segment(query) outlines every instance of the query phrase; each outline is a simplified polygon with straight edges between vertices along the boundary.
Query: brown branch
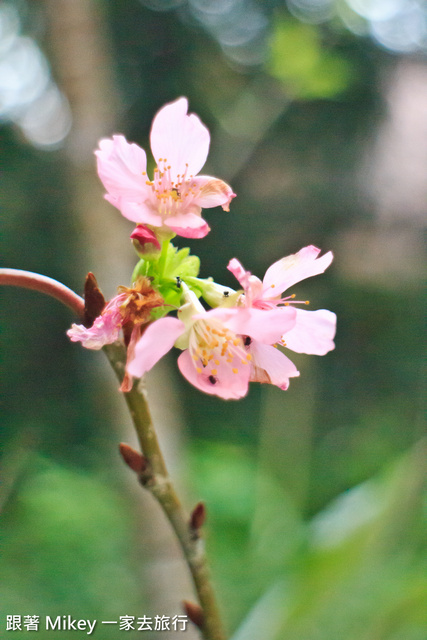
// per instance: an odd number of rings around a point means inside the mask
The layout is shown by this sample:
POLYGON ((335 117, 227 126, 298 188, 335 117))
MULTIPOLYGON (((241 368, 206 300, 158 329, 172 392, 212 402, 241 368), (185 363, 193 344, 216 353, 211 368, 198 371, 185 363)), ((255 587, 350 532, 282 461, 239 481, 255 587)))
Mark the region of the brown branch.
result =
POLYGON ((80 319, 83 319, 84 311, 84 300, 73 291, 59 282, 51 278, 32 272, 16 269, 2 268, 0 271, 0 285, 9 285, 38 291, 46 294, 58 300, 73 311, 80 319))

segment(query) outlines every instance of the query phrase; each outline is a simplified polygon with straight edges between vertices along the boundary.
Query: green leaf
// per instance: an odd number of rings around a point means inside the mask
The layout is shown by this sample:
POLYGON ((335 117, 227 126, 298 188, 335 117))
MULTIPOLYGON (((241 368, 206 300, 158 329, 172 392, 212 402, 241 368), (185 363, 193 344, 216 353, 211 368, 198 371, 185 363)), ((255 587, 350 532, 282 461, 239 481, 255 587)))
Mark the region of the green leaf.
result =
POLYGON ((164 274, 164 277, 168 277, 172 278, 190 276, 197 276, 200 269, 200 259, 196 256, 189 255, 191 250, 188 248, 183 248, 179 250, 171 244, 169 244, 164 274))
POLYGON ((148 275, 147 274, 147 272, 150 265, 143 259, 140 259, 138 263, 136 265, 133 271, 131 279, 131 280, 132 285, 139 277, 148 275))

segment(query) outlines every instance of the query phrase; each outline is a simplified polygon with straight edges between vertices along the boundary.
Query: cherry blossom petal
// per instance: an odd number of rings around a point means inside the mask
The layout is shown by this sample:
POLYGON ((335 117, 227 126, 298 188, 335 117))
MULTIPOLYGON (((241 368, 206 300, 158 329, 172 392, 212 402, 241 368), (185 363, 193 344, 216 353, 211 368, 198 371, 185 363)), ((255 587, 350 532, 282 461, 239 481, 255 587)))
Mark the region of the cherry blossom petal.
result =
POLYGON ((173 216, 165 220, 165 224, 173 231, 180 236, 190 238, 201 238, 207 235, 210 230, 210 228, 204 219, 199 214, 189 212, 191 213, 181 213, 173 216))
POLYGON ((264 344, 254 341, 250 347, 250 351, 252 358, 251 381, 274 384, 283 390, 288 389, 289 383, 289 378, 299 376, 299 372, 293 363, 278 349, 272 346, 264 344))
POLYGON ((133 376, 129 374, 128 369, 128 364, 134 359, 135 355, 135 348, 141 336, 142 327, 140 325, 133 328, 127 349, 127 356, 124 377, 119 390, 123 392, 127 392, 131 391, 133 384, 133 376))
POLYGON ((250 272, 246 271, 238 259, 234 258, 229 261, 227 268, 236 278, 243 289, 246 289, 247 287, 248 276, 250 275, 250 272))
POLYGON ((121 327, 121 314, 117 311, 110 313, 105 313, 98 317, 90 328, 87 328, 82 325, 73 324, 67 332, 67 334, 72 342, 81 342, 83 347, 90 349, 97 350, 101 349, 104 345, 113 343, 118 338, 121 327))
POLYGON ((111 139, 104 139, 99 142, 100 149, 95 152, 97 158, 98 174, 107 191, 112 195, 125 197, 129 199, 139 199, 144 192, 146 185, 146 176, 142 174, 146 173, 146 155, 144 150, 134 143, 128 143, 123 135, 116 135, 111 139))
POLYGON ((119 209, 124 217, 136 223, 147 224, 158 227, 162 227, 163 223, 162 217, 154 211, 150 203, 138 202, 140 203, 130 202, 122 198, 116 198, 107 194, 104 196, 108 201, 119 209))
POLYGON ((266 272, 263 282, 264 297, 277 296, 294 284, 307 278, 324 272, 331 263, 333 259, 333 255, 330 251, 320 258, 317 258, 321 250, 316 247, 311 245, 302 249, 297 253, 281 259, 273 264, 266 272))
POLYGON ((221 180, 210 176, 198 176, 190 181, 189 186, 195 191, 195 195, 193 202, 203 208, 209 208, 218 206, 222 206, 224 210, 228 211, 230 202, 236 195, 228 184, 221 180))
POLYGON ((293 307, 279 308, 271 310, 263 310, 254 308, 238 307, 236 308, 218 308, 208 311, 207 315, 219 318, 228 329, 239 335, 246 335, 251 337, 258 341, 268 344, 273 344, 279 341, 284 333, 291 330, 295 324, 296 320, 296 311, 293 307))
POLYGON ((178 318, 166 317, 155 321, 149 325, 136 345, 134 358, 127 366, 127 373, 134 377, 140 377, 146 372, 150 370, 172 347, 177 338, 185 331, 185 326, 178 318))
POLYGON ((252 275, 250 271, 245 270, 240 262, 234 257, 229 263, 227 267, 230 272, 235 276, 245 291, 246 302, 246 306, 251 306, 256 299, 262 295, 263 287, 263 283, 256 276, 252 275))
POLYGON ((286 347, 298 353, 302 353, 316 355, 324 355, 335 348, 333 340, 336 330, 336 315, 332 312, 324 309, 312 311, 297 309, 296 325, 282 337, 286 347))
POLYGON ((240 366, 238 373, 233 372, 231 366, 218 366, 218 371, 216 376, 212 376, 208 367, 200 373, 197 372, 194 362, 188 350, 186 350, 178 357, 178 367, 185 378, 198 389, 204 392, 212 395, 216 395, 224 399, 237 399, 245 396, 248 390, 250 371, 250 366, 240 366))
POLYGON ((156 162, 162 166, 160 159, 170 166, 172 178, 175 182, 178 175, 185 174, 189 177, 198 173, 205 163, 208 153, 210 141, 210 133, 195 114, 187 115, 188 103, 187 98, 180 98, 165 106, 158 112, 153 121, 150 138, 152 152, 156 162))

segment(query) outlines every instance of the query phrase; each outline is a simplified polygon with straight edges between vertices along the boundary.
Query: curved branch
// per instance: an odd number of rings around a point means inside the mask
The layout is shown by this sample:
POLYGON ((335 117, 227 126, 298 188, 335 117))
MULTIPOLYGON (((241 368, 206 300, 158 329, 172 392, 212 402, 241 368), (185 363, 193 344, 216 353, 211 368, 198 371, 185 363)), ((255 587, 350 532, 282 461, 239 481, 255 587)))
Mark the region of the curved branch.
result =
POLYGON ((10 285, 38 291, 46 294, 58 300, 73 311, 79 318, 83 318, 84 312, 84 300, 73 291, 59 282, 51 278, 32 272, 16 269, 2 268, 0 271, 0 285, 10 285))

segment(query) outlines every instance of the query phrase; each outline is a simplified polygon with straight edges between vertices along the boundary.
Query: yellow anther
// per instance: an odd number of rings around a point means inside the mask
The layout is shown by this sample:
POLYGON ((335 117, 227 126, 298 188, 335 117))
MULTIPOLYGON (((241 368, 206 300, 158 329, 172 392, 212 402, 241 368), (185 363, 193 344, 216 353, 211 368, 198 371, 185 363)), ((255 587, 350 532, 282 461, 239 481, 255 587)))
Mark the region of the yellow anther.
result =
POLYGON ((211 372, 212 375, 217 375, 217 369, 212 369, 211 372))
POLYGON ((199 359, 197 355, 193 354, 192 358, 193 358, 194 361, 197 361, 199 359))
POLYGON ((293 294, 290 296, 292 299, 296 297, 296 294, 293 294))
POLYGON ((199 375, 202 371, 202 369, 198 367, 197 366, 196 370, 199 375))
POLYGON ((228 363, 231 363, 233 360, 233 358, 229 358, 225 361, 228 363))
POLYGON ((217 366, 218 365, 220 364, 220 361, 217 359, 215 359, 214 362, 217 366))
POLYGON ((238 373, 238 369, 237 368, 233 368, 232 371, 235 375, 236 374, 238 373))
POLYGON ((251 354, 247 354, 246 356, 246 360, 249 361, 253 360, 252 359, 252 355, 251 354))
POLYGON ((305 303, 307 305, 311 304, 310 303, 310 301, 306 300, 305 303))
POLYGON ((249 363, 245 360, 241 360, 241 362, 243 365, 247 365, 249 363))
POLYGON ((145 170, 144 172, 143 170, 142 175, 147 175, 145 170))
POLYGON ((240 344, 240 340, 241 339, 237 338, 233 340, 233 343, 236 347, 237 346, 240 344))
POLYGON ((159 158, 159 162, 162 162, 162 158, 159 158))
POLYGON ((275 284, 271 284, 271 288, 275 288, 275 284))

